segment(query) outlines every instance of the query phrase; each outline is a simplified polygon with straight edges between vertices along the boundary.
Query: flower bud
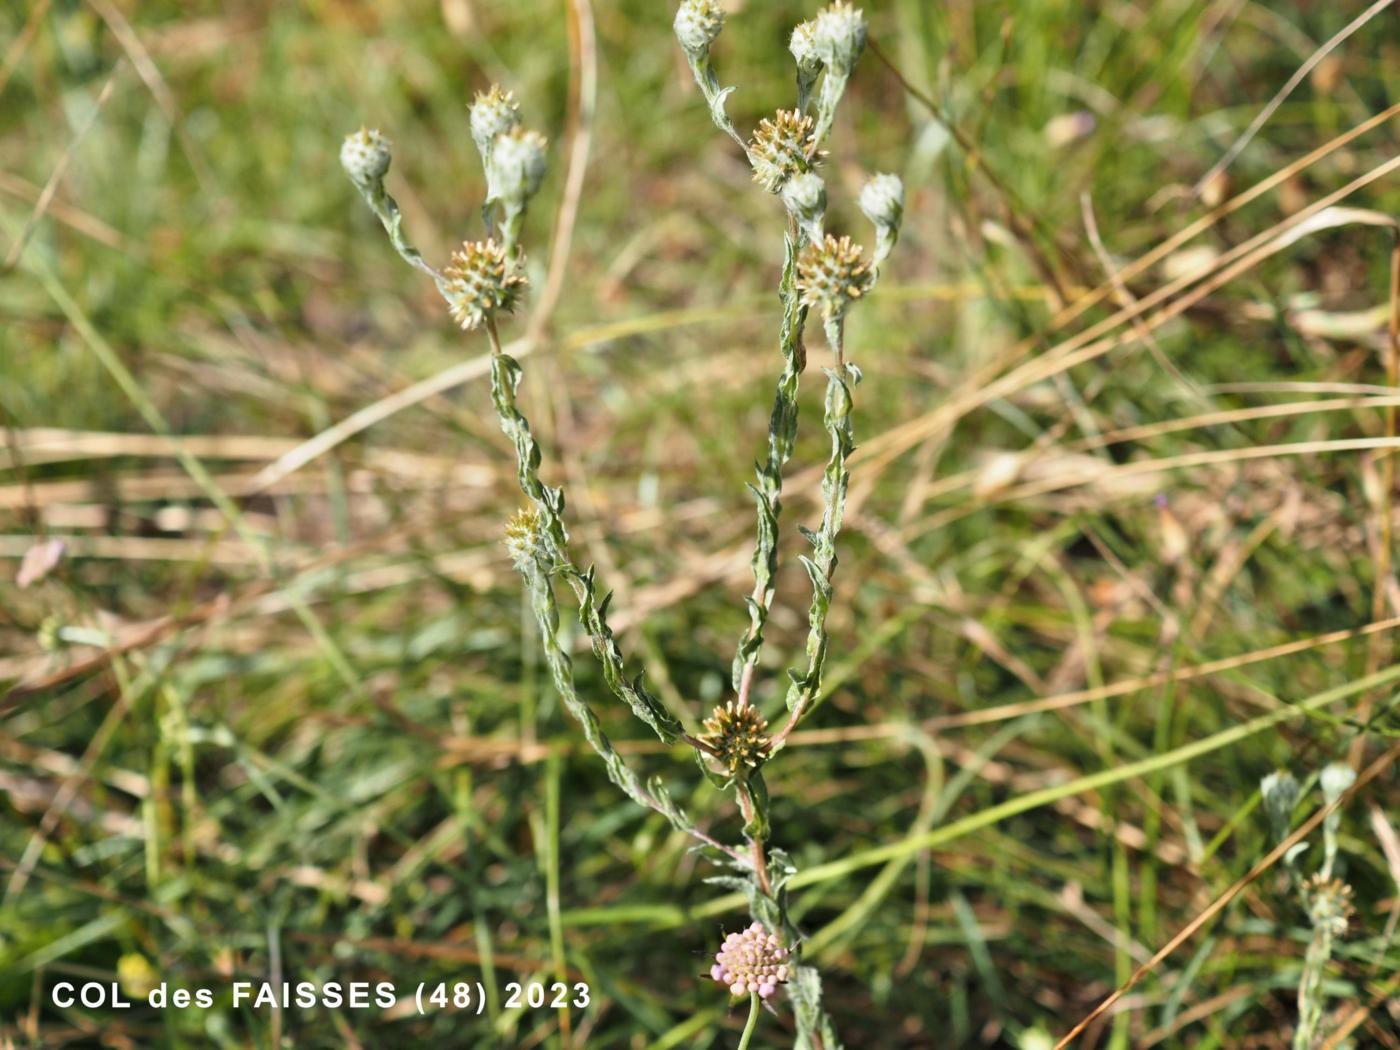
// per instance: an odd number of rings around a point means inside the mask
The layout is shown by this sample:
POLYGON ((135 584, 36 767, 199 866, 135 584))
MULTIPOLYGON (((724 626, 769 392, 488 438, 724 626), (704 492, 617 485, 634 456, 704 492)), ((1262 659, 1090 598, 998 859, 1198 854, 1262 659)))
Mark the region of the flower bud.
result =
POLYGON ((363 129, 345 137, 340 152, 340 159, 343 169, 358 188, 366 189, 378 185, 389 169, 391 162, 390 141, 377 130, 363 129))
MULTIPOLYGON (((1346 791, 1354 784, 1357 778, 1356 772, 1348 765, 1338 762, 1327 765, 1321 772, 1319 779, 1321 789, 1328 805, 1335 805, 1346 791)), ((1330 877, 1339 847, 1338 833, 1342 824, 1343 814, 1341 809, 1335 808, 1326 814, 1323 823, 1324 855, 1322 874, 1330 877)))
POLYGON ((697 61, 706 58, 711 47, 723 28, 724 14, 717 0, 682 0, 673 23, 673 28, 678 41, 688 57, 697 61))
POLYGON ((905 198, 905 192, 902 180, 894 174, 877 174, 866 183, 859 196, 859 206, 866 217, 879 229, 897 230, 902 222, 905 198))
POLYGON ((818 51, 814 21, 808 21, 798 25, 791 35, 789 48, 801 76, 813 81, 822 69, 822 58, 818 51))
POLYGON ((797 175, 788 180, 783 187, 781 195, 786 208, 796 221, 809 241, 821 240, 822 234, 822 225, 827 206, 826 186, 823 179, 814 172, 806 172, 797 175))
POLYGON ((1260 787, 1264 810, 1275 838, 1282 839, 1287 837, 1293 813, 1299 798, 1301 789, 1297 780, 1287 771, 1277 771, 1266 776, 1261 780, 1260 787))
POLYGON ((494 85, 486 92, 477 94, 469 109, 470 128, 475 145, 484 162, 488 162, 495 138, 518 127, 520 123, 519 110, 512 93, 501 89, 498 85, 494 85))
POLYGON ((546 139, 536 131, 514 127, 494 139, 488 161, 488 179, 492 196, 509 202, 522 203, 538 191, 546 171, 546 139))
POLYGON ((1320 786, 1328 804, 1335 802, 1356 781, 1356 773, 1351 767, 1342 763, 1331 763, 1323 769, 1320 775, 1320 786))
POLYGON ((862 12, 852 7, 847 0, 837 0, 817 15, 813 22, 813 37, 816 53, 829 69, 840 75, 848 75, 863 52, 867 36, 867 25, 862 12))

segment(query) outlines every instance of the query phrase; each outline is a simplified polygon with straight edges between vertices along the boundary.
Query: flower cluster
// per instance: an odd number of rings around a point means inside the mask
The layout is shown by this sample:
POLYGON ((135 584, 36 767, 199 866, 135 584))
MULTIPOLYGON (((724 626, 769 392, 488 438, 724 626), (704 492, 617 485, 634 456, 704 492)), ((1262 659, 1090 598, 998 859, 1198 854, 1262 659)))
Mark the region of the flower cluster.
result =
POLYGON ((704 722, 704 742, 714 748, 717 758, 727 766, 731 774, 736 774, 745 768, 754 768, 770 754, 771 742, 767 735, 767 722, 753 706, 747 704, 740 706, 734 700, 716 708, 714 714, 704 722))
POLYGON ((1315 928, 1324 928, 1333 936, 1340 937, 1346 933, 1354 910, 1352 905, 1353 889, 1340 879, 1325 877, 1319 872, 1308 879, 1302 887, 1303 897, 1307 907, 1310 920, 1315 928))
POLYGON ((773 118, 766 118, 761 121, 749 145, 749 152, 754 179, 770 193, 779 194, 788 180, 800 174, 810 171, 816 158, 816 145, 812 136, 814 123, 811 118, 795 110, 779 110, 773 118))
POLYGON ((775 934, 768 933, 760 923, 755 922, 741 932, 731 933, 726 937, 711 968, 711 978, 729 987, 734 996, 755 995, 766 1000, 776 992, 778 986, 789 979, 789 950, 783 947, 775 934))
POLYGON ((511 313, 527 280, 511 266, 505 249, 492 238, 483 241, 466 242, 452 255, 450 264, 443 271, 443 288, 452 316, 464 330, 475 330, 499 310, 511 313))
POLYGON ((873 286, 874 276, 869 264, 864 258, 864 249, 848 236, 837 238, 829 234, 821 240, 809 244, 798 260, 798 284, 804 306, 820 311, 824 319, 842 319, 850 304, 862 298, 873 286))

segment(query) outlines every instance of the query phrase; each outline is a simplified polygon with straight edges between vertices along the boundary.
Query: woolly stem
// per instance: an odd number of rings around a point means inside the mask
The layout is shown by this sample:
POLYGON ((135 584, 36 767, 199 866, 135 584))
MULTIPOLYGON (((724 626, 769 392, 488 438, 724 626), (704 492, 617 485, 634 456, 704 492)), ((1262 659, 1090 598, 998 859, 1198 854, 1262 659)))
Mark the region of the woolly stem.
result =
POLYGON ((813 134, 813 149, 818 148, 827 138, 833 125, 838 104, 845 92, 851 72, 828 69, 820 90, 817 109, 817 119, 813 134))
POLYGON ((792 731, 810 709, 820 691, 829 640, 826 623, 833 591, 833 579, 838 560, 835 545, 842 523, 849 478, 846 460, 854 449, 854 433, 851 421, 852 397, 850 387, 860 380, 859 369, 844 363, 842 349, 842 325, 838 322, 827 327, 838 361, 838 367, 825 370, 828 378, 825 402, 824 425, 831 439, 831 452, 823 477, 822 488, 824 509, 819 531, 807 534, 814 547, 813 557, 801 559, 811 581, 813 594, 809 610, 809 631, 806 649, 806 668, 789 670, 791 682, 786 699, 790 717, 783 729, 773 738, 773 752, 781 748, 792 731))
POLYGON ((801 304, 796 282, 796 259, 802 247, 802 235, 792 223, 786 236, 784 267, 779 293, 784 310, 779 343, 785 365, 778 380, 771 413, 766 459, 756 470, 756 483, 751 486, 758 506, 755 546, 751 561, 755 585, 748 602, 750 622, 734 657, 732 675, 740 706, 748 702, 749 687, 764 644, 763 634, 775 594, 779 518, 782 510, 783 469, 792 454, 796 438, 799 412, 798 395, 800 377, 807 363, 803 338, 808 310, 801 304))
POLYGON ((716 127, 730 137, 743 152, 746 158, 750 157, 747 145, 735 128, 725 109, 727 98, 735 89, 734 87, 722 87, 713 63, 708 54, 698 57, 687 52, 687 59, 693 75, 705 98, 709 107, 711 118, 716 127))
POLYGON ((431 277, 442 294, 446 295, 442 274, 423 259, 421 254, 404 233, 402 214, 394 198, 388 194, 381 180, 366 186, 357 184, 365 201, 379 219, 390 239, 391 243, 402 259, 410 265, 431 277))
POLYGON ((645 786, 612 745, 594 713, 580 697, 575 686, 571 659, 558 639, 559 619, 557 600, 546 567, 534 560, 518 566, 524 577, 539 630, 547 664, 551 672, 555 686, 567 710, 579 724, 588 743, 603 760, 610 779, 633 801, 664 816, 674 828, 742 863, 747 862, 741 852, 718 842, 695 826, 672 799, 658 778, 652 778, 645 786))
POLYGON ((541 454, 526 418, 517 410, 516 395, 522 375, 519 363, 502 351, 494 319, 488 319, 487 328, 493 351, 491 366, 492 398, 502 430, 515 446, 519 487, 542 516, 549 556, 549 569, 569 583, 579 604, 579 622, 586 632, 609 689, 666 743, 682 739, 693 747, 713 753, 712 747, 684 733, 680 724, 642 682, 641 675, 628 679, 624 657, 606 618, 612 594, 599 595, 594 569, 584 571, 571 561, 568 549, 569 536, 563 520, 565 501, 563 490, 546 486, 538 476, 541 454))
POLYGON ((1293 1042, 1293 1050, 1313 1050, 1324 1011, 1324 1001, 1321 990, 1325 967, 1331 955, 1332 939, 1329 924, 1323 923, 1316 926, 1305 956, 1305 962, 1298 992, 1299 1019, 1293 1042))

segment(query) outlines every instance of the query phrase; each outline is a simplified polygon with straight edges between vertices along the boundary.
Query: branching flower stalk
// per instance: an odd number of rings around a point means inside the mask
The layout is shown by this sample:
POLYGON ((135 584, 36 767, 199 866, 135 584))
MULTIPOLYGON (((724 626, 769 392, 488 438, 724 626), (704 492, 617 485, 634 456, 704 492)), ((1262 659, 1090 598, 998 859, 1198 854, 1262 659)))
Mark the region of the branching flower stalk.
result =
POLYGON ((760 766, 782 747, 819 696, 829 641, 826 622, 833 595, 837 538, 841 528, 849 479, 846 461, 855 447, 852 392, 862 373, 845 358, 845 325, 849 308, 873 290, 880 267, 895 244, 903 215, 904 193, 901 181, 891 174, 874 177, 861 194, 860 207, 876 228, 876 248, 871 257, 848 237, 835 238, 824 230, 827 190, 818 170, 838 106, 868 37, 864 16, 844 0, 839 0, 793 31, 789 46, 797 68, 797 105, 761 122, 750 143, 741 142, 723 106, 732 89, 721 88, 711 51, 723 28, 722 14, 712 0, 682 0, 675 19, 676 34, 718 128, 741 145, 758 185, 781 198, 789 217, 779 295, 783 313, 779 341, 783 362, 772 409, 766 457, 756 470, 757 529, 753 558, 754 590, 747 600, 750 620, 732 663, 735 698, 715 718, 752 727, 765 725, 760 715, 747 714, 774 594, 784 468, 792 454, 798 427, 798 388, 806 364, 805 329, 810 312, 819 312, 834 363, 828 368, 823 424, 832 445, 822 482, 823 512, 818 531, 801 530, 813 546, 812 556, 800 559, 813 586, 804 666, 788 670, 787 719, 783 728, 756 750, 761 758, 728 768, 753 856, 751 881, 742 881, 755 921, 794 945, 791 991, 798 1023, 798 1047, 840 1045, 821 1003, 820 978, 812 967, 799 965, 801 936, 789 918, 782 886, 795 873, 781 851, 769 851, 768 794, 760 766), (807 113, 816 91, 816 119, 807 113))
POLYGON ((785 887, 795 871, 782 850, 769 848, 769 802, 762 769, 819 697, 828 643, 826 625, 849 475, 845 464, 854 447, 852 390, 861 372, 845 358, 845 322, 850 307, 868 295, 899 233, 904 187, 894 175, 876 176, 861 193, 860 207, 876 228, 875 252, 824 231, 827 193, 818 169, 842 94, 867 37, 863 14, 839 0, 793 32, 790 49, 797 66, 797 106, 761 123, 749 143, 740 136, 724 109, 732 88, 721 87, 710 52, 724 25, 716 0, 682 0, 674 28, 716 125, 740 147, 760 186, 781 199, 786 211, 779 342, 783 363, 771 414, 767 452, 753 485, 758 511, 749 622, 733 660, 734 697, 706 720, 703 737, 690 736, 638 676, 632 677, 606 617, 612 594, 601 592, 593 569, 583 570, 570 557, 564 493, 540 478, 541 451, 517 402, 522 367, 503 350, 496 323, 518 305, 527 285, 520 237, 526 212, 546 173, 546 141, 523 125, 513 95, 493 86, 470 106, 470 129, 486 173, 485 239, 465 242, 441 270, 429 264, 408 239, 398 206, 383 185, 391 163, 390 142, 377 131, 363 130, 345 138, 340 162, 406 262, 432 278, 452 317, 466 331, 484 330, 491 346, 491 397, 503 432, 515 449, 518 485, 530 504, 507 523, 506 546, 526 585, 555 688, 616 785, 633 801, 664 816, 674 828, 716 851, 734 872, 708 880, 746 893, 754 925, 726 940, 712 975, 752 1004, 744 1041, 751 1039, 760 1008, 783 986, 793 1002, 799 1048, 837 1049, 841 1044, 822 1006, 820 977, 800 962, 801 936, 788 915, 785 887), (823 514, 817 531, 804 530, 814 553, 802 559, 813 589, 803 667, 789 671, 786 725, 772 738, 750 695, 774 594, 783 474, 797 439, 799 381, 806 364, 805 329, 811 311, 819 313, 832 355, 823 417, 832 447, 822 482, 823 514), (644 781, 616 751, 575 684, 572 660, 562 640, 556 583, 567 583, 579 606, 579 620, 610 691, 664 742, 690 745, 710 782, 735 791, 748 848, 726 846, 701 829, 677 806, 658 777, 644 781))
POLYGON ((496 325, 496 315, 512 311, 526 283, 517 239, 529 199, 536 193, 544 175, 544 137, 520 129, 518 112, 510 95, 495 88, 478 97, 471 110, 471 127, 488 173, 488 202, 483 212, 489 238, 464 244, 441 271, 428 264, 403 232, 400 210, 382 184, 391 162, 388 140, 378 132, 363 130, 347 138, 340 154, 343 168, 387 231, 396 250, 411 265, 432 277, 450 312, 464 330, 486 329, 491 345, 492 398, 502 429, 515 448, 520 488, 533 504, 508 525, 507 545, 527 585, 554 681, 569 713, 581 724, 586 739, 603 760, 611 778, 632 800, 664 816, 675 828, 738 862, 745 856, 700 830, 676 804, 658 778, 645 784, 614 748, 574 686, 571 661, 558 639, 559 616, 553 580, 567 580, 580 604, 580 620, 612 691, 667 744, 680 739, 707 752, 709 746, 683 733, 679 724, 638 678, 630 679, 606 617, 610 595, 600 597, 593 572, 580 570, 570 559, 562 490, 545 485, 537 473, 542 458, 527 421, 515 406, 521 371, 519 363, 502 351, 496 325))

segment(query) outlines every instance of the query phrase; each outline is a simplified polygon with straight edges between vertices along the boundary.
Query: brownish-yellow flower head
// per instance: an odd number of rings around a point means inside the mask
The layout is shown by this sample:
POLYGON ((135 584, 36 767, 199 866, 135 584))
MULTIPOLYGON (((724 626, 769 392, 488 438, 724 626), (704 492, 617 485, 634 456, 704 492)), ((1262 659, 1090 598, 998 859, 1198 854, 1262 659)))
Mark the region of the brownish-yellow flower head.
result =
POLYGON ((498 311, 510 312, 518 300, 520 292, 527 282, 511 265, 504 248, 491 239, 464 243, 461 249, 453 253, 450 263, 444 270, 444 291, 449 301, 451 314, 464 330, 475 330, 498 311))
POLYGON ((767 723, 757 709, 749 705, 739 706, 735 700, 716 708, 714 714, 703 723, 705 732, 702 739, 715 749, 717 758, 726 766, 731 774, 736 774, 745 768, 754 768, 767 758, 772 744, 766 734, 767 723))
POLYGON ((838 238, 828 234, 821 241, 810 243, 798 259, 798 283, 803 305, 820 311, 824 319, 842 318, 851 303, 863 297, 874 284, 874 276, 861 246, 853 242, 849 236, 838 238))
POLYGON ((518 511, 508 519, 505 530, 505 545, 517 567, 522 568, 540 559, 544 549, 544 528, 542 516, 538 510, 532 507, 518 511))
POLYGON ((779 110, 773 118, 766 118, 761 121, 749 146, 754 179, 770 193, 780 193, 785 183, 794 176, 811 170, 815 162, 812 118, 795 111, 779 110))

